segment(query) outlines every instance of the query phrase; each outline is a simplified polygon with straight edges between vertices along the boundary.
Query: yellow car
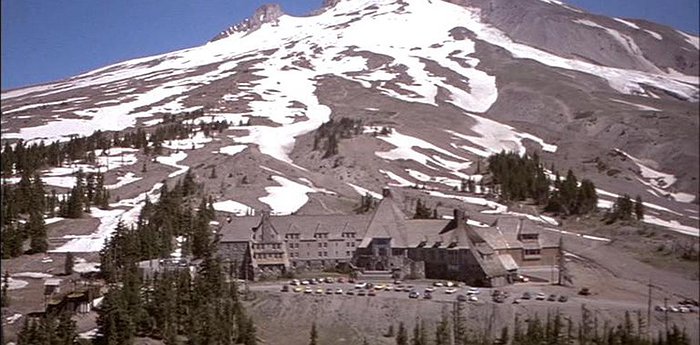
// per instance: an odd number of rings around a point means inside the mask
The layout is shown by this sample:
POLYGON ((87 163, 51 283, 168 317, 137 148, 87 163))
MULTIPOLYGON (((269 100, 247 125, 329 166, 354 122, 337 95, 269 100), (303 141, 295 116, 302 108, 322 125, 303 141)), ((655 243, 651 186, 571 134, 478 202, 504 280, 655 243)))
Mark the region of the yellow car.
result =
POLYGON ((324 290, 320 288, 318 289, 316 289, 315 293, 318 294, 323 294, 324 292, 324 290))
POLYGON ((386 286, 383 284, 378 284, 380 285, 377 285, 373 288, 378 291, 383 290, 386 286))
POLYGON ((302 292, 304 290, 300 287, 298 286, 294 288, 293 287, 293 291, 296 293, 302 292))

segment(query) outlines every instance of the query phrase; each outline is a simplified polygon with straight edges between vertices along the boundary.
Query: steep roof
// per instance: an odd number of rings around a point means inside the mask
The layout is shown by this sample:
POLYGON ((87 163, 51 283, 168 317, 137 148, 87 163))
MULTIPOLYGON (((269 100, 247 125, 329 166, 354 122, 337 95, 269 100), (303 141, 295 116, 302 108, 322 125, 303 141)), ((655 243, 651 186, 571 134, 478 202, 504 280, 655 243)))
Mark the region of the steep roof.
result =
POLYGON ((261 212, 260 222, 253 230, 256 235, 255 239, 256 241, 265 243, 272 242, 281 242, 281 238, 278 232, 275 227, 270 220, 270 214, 266 211, 261 212))
MULTIPOLYGON (((282 238, 284 234, 293 233, 299 233, 302 239, 313 239, 315 233, 325 232, 329 233, 328 239, 341 238, 342 232, 355 232, 358 239, 362 237, 370 219, 368 215, 288 215, 286 216, 270 216, 267 221, 282 238)), ((232 217, 231 222, 224 222, 220 232, 221 236, 220 242, 238 242, 251 240, 251 236, 254 228, 260 224, 261 218, 257 216, 247 216, 243 217, 232 217)))
POLYGON ((365 235, 359 247, 367 247, 373 238, 391 238, 392 242, 391 246, 395 248, 405 248, 408 244, 406 230, 406 216, 393 198, 390 193, 385 192, 385 196, 378 205, 371 219, 365 235))

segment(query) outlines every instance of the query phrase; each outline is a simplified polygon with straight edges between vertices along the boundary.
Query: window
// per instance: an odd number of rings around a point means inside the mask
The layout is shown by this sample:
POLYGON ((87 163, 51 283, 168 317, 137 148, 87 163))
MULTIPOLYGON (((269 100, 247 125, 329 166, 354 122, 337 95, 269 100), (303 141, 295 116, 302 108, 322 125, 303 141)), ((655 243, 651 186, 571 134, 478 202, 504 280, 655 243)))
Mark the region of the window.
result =
POLYGON ((322 252, 319 251, 318 254, 319 258, 320 257, 322 256, 322 252))
POLYGON ((350 251, 346 251, 346 256, 350 256, 350 251))
POLYGON ((525 249, 525 251, 524 255, 540 255, 540 250, 538 249, 525 249))
POLYGON ((322 247, 322 243, 318 243, 318 247, 321 248, 322 247))
POLYGON ((329 256, 326 254, 328 253, 324 251, 323 254, 324 257, 329 256))

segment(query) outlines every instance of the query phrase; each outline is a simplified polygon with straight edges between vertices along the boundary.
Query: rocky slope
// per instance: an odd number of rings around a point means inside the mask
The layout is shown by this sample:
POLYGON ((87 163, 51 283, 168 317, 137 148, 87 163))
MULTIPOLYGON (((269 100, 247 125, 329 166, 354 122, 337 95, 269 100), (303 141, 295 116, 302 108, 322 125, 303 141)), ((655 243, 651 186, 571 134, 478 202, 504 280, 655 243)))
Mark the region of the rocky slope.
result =
MULTIPOLYGON (((278 212, 349 212, 365 190, 377 192, 387 184, 402 188, 411 196, 468 204, 477 212, 489 207, 506 211, 479 196, 466 197, 451 191, 463 179, 481 179, 477 166, 491 153, 510 150, 540 154, 545 163, 563 171, 571 167, 581 177, 591 178, 599 188, 600 207, 609 207, 617 194, 640 194, 649 204, 647 222, 698 236, 698 37, 642 20, 611 18, 589 14, 554 0, 449 0, 327 0, 322 10, 305 17, 286 16, 277 5, 263 6, 249 19, 226 30, 202 46, 113 64, 63 81, 2 92, 2 141, 68 140, 70 134, 88 135, 96 131, 122 131, 137 127, 153 128, 164 115, 203 109, 202 121, 226 119, 234 125, 212 140, 199 137, 172 144, 173 152, 148 164, 193 169, 220 201, 233 200, 242 208, 270 208, 278 212), (337 154, 324 158, 323 150, 314 150, 314 139, 322 123, 343 118, 362 120, 362 129, 339 141, 337 154), (205 179, 212 166, 217 166, 218 178, 205 179), (373 134, 382 127, 391 127, 390 134, 373 134), (427 186, 425 191, 409 190, 414 185, 427 186)), ((129 172, 143 180, 117 187, 113 194, 128 199, 149 191, 157 181, 177 174, 155 169, 141 174, 139 162, 108 172, 108 180, 115 181, 129 172)), ((135 160, 151 160, 138 154, 135 160)))

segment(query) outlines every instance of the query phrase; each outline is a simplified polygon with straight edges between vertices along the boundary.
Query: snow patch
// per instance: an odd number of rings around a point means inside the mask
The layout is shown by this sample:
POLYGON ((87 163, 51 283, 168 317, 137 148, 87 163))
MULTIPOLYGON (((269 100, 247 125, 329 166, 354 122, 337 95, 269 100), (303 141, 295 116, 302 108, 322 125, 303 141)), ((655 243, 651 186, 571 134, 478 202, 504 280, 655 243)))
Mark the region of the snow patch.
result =
POLYGON ((18 273, 14 273, 13 275, 14 277, 29 278, 37 279, 50 278, 54 276, 52 274, 37 272, 20 272, 18 273))
POLYGON ((280 176, 272 176, 273 180, 281 186, 276 186, 264 187, 268 195, 257 199, 271 207, 271 214, 278 215, 287 215, 292 214, 302 207, 309 199, 307 194, 316 192, 316 190, 304 185, 292 181, 280 176))
POLYGON ((225 201, 217 202, 213 204, 213 208, 217 211, 232 213, 238 216, 255 215, 255 210, 251 207, 242 203, 232 200, 227 200, 225 201))
POLYGON ((373 192, 365 188, 356 185, 351 183, 347 183, 349 186, 353 188, 356 192, 362 196, 364 196, 368 194, 372 196, 375 199, 379 200, 383 199, 383 196, 379 193, 373 192))
POLYGON ((180 165, 177 163, 187 158, 187 153, 181 151, 179 152, 172 153, 168 156, 162 156, 156 157, 156 161, 159 163, 177 168, 178 170, 174 172, 169 174, 168 177, 171 178, 183 174, 189 170, 189 166, 180 165))

